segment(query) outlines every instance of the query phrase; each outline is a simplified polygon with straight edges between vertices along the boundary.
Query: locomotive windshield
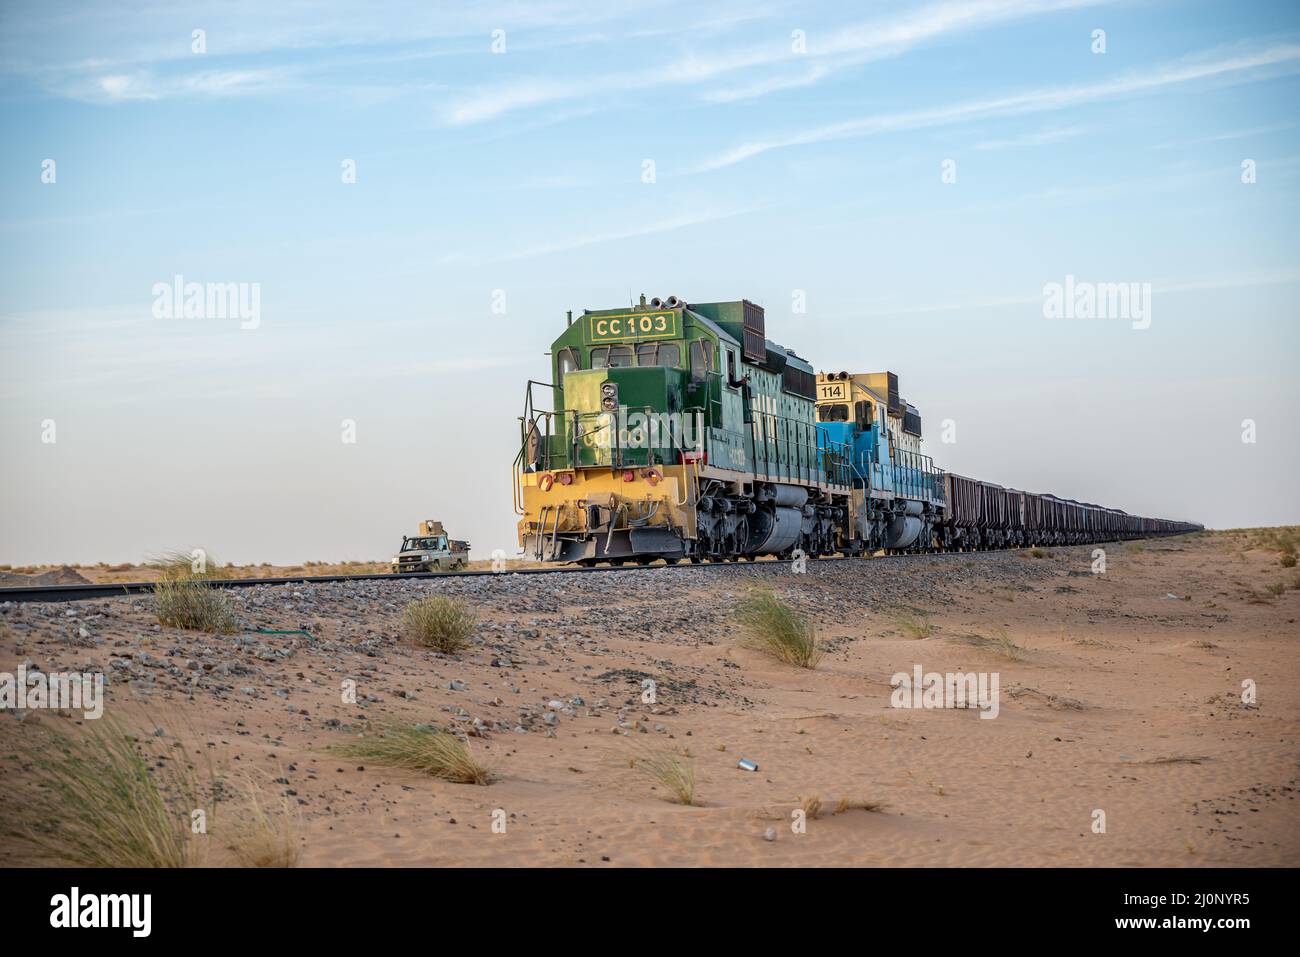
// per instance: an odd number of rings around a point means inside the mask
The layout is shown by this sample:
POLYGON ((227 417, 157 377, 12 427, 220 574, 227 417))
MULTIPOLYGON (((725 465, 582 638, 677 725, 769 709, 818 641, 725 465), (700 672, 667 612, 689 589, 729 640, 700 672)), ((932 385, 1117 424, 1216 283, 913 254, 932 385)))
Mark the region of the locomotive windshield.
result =
POLYGON ((633 354, 631 345, 617 345, 615 346, 593 348, 591 355, 591 368, 609 368, 630 367, 633 363, 633 354))
POLYGON ((849 412, 847 404, 834 404, 832 405, 823 405, 818 407, 818 417, 820 421, 827 422, 841 422, 848 421, 849 417, 849 412))
MULTIPOLYGON (((637 346, 635 352, 635 365, 642 367, 653 367, 658 366, 674 368, 680 365, 680 348, 678 343, 667 342, 665 343, 644 343, 637 346)), ((611 368, 628 367, 633 365, 633 347, 629 345, 613 345, 593 348, 591 354, 591 368, 611 368)))

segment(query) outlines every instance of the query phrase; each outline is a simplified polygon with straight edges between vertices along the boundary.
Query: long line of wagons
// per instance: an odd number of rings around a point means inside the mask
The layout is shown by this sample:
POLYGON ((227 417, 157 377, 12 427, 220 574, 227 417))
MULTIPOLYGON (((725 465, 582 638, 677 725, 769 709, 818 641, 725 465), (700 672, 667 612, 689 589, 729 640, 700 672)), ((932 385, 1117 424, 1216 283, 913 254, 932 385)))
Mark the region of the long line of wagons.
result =
POLYGON ((647 301, 643 295, 638 305, 570 314, 564 330, 552 345, 550 382, 528 382, 513 475, 520 544, 536 560, 579 563, 732 560, 774 555, 956 550, 1084 543, 1184 533, 1202 528, 1198 524, 1130 515, 1120 510, 1006 487, 942 471, 923 450, 920 410, 902 399, 896 373, 818 372, 793 350, 766 339, 764 309, 748 300, 691 304, 674 296, 647 301))
POLYGON ((951 547, 973 547, 996 548, 1085 543, 1096 541, 1149 537, 1192 531, 1200 527, 1181 522, 1130 515, 1121 510, 1059 498, 1053 495, 1026 492, 946 472, 943 478, 946 502, 946 539, 951 547))

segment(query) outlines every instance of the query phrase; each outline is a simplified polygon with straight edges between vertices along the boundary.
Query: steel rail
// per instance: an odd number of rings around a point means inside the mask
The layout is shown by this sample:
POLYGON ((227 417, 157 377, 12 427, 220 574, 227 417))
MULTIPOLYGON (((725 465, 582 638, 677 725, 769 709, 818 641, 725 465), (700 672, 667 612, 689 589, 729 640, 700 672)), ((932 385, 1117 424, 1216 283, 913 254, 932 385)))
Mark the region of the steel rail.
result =
MULTIPOLYGON (((645 566, 631 566, 586 567, 570 566, 495 571, 488 569, 450 572, 380 573, 368 574, 225 579, 194 579, 216 588, 241 588, 245 587, 322 584, 356 581, 389 581, 438 579, 522 574, 527 575, 558 573, 606 572, 633 571, 645 566)), ((0 587, 0 603, 11 602, 71 601, 125 596, 152 593, 159 582, 85 583, 54 585, 0 587)))
MULTIPOLYGON (((442 579, 462 577, 635 572, 648 568, 682 569, 760 565, 772 563, 785 564, 786 560, 765 557, 732 561, 706 561, 698 564, 681 562, 664 565, 556 566, 537 568, 514 568, 497 571, 486 569, 442 572, 394 573, 230 579, 199 579, 206 584, 218 588, 324 584, 359 581, 397 581, 442 579)), ((60 602, 131 596, 152 593, 159 582, 130 582, 126 583, 82 583, 59 585, 0 587, 0 603, 60 602)), ((909 552, 871 557, 872 561, 921 557, 955 556, 1012 551, 1004 548, 969 551, 950 551, 909 552)), ((840 556, 808 557, 808 563, 856 561, 864 556, 840 556)), ((1122 541, 1149 541, 1165 537, 1177 537, 1180 532, 1146 539, 1113 540, 1117 544, 1122 541)), ((1075 547, 1067 544, 1046 547, 1057 548, 1075 547)), ((1113 542, 1090 542, 1077 544, 1109 544, 1113 542)))

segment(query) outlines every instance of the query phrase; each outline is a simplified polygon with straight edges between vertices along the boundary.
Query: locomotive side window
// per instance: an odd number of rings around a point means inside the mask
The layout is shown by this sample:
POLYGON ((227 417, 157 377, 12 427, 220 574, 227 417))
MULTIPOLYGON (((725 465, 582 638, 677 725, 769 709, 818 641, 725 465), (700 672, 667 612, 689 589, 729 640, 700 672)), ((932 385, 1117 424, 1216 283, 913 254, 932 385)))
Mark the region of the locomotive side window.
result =
POLYGON ((557 384, 562 388, 564 379, 567 374, 580 368, 580 362, 576 353, 571 348, 566 348, 561 350, 557 357, 557 367, 558 373, 557 384))
POLYGON ((823 405, 818 407, 818 416, 820 421, 827 422, 839 422, 848 421, 849 417, 849 410, 847 404, 835 404, 833 405, 823 405))
POLYGON ((689 348, 691 380, 696 381, 704 381, 709 370, 709 355, 708 344, 706 340, 700 339, 691 342, 689 348))
POLYGON ((868 431, 872 426, 872 404, 867 401, 859 401, 855 403, 855 412, 856 424, 861 431, 868 431))

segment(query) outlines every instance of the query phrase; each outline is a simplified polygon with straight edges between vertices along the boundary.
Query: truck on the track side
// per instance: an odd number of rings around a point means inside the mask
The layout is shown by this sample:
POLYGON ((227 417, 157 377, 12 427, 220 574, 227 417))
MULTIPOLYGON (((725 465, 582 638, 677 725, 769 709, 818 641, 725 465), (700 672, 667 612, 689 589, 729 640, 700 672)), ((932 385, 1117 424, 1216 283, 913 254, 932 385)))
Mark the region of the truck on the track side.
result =
POLYGON ((426 520, 420 523, 418 536, 410 537, 403 536, 400 552, 391 559, 391 571, 395 574, 418 572, 433 572, 459 569, 468 566, 470 545, 467 541, 449 539, 441 521, 426 520))

